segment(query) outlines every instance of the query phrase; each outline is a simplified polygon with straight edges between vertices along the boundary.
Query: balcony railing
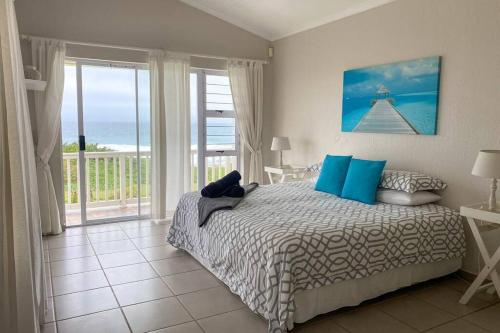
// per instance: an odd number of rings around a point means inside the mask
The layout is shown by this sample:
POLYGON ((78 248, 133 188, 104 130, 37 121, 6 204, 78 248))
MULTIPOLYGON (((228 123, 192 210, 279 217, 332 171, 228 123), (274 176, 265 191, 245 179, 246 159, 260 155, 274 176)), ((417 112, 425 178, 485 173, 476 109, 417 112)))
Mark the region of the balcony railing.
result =
MULTIPOLYGON (((87 207, 124 206, 136 204, 140 192, 141 202, 149 202, 151 195, 151 156, 149 151, 140 153, 139 162, 136 152, 85 152, 86 186, 86 197, 87 207), (140 168, 140 184, 138 184, 138 174, 140 168)), ((67 210, 78 209, 80 205, 80 176, 78 158, 78 153, 63 153, 65 203, 67 210)), ((209 182, 219 179, 232 170, 237 169, 237 161, 236 156, 208 156, 205 161, 205 181, 209 182)), ((191 150, 191 189, 195 192, 198 188, 198 168, 197 163, 198 155, 196 150, 191 150)))

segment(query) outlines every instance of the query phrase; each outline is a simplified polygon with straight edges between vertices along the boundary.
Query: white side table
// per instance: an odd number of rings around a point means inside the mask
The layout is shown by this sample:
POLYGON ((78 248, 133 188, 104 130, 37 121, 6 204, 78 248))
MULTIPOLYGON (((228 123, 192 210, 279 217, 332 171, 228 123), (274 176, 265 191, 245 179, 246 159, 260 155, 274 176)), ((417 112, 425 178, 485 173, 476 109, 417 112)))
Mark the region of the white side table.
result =
POLYGON ((304 176, 306 168, 304 167, 293 166, 287 165, 280 166, 267 166, 264 168, 268 175, 271 184, 275 184, 276 182, 273 175, 280 176, 279 181, 281 183, 288 181, 295 181, 302 180, 304 176))
POLYGON ((500 261, 500 248, 499 246, 491 257, 481 236, 478 228, 476 224, 477 221, 482 221, 500 225, 500 211, 489 211, 486 207, 482 208, 483 204, 473 204, 475 205, 461 206, 460 211, 461 215, 467 218, 468 223, 483 259, 485 263, 484 267, 459 301, 462 304, 466 304, 477 291, 483 289, 493 286, 500 298, 500 279, 495 267, 500 261), (483 283, 488 276, 490 277, 492 282, 483 285, 483 283))

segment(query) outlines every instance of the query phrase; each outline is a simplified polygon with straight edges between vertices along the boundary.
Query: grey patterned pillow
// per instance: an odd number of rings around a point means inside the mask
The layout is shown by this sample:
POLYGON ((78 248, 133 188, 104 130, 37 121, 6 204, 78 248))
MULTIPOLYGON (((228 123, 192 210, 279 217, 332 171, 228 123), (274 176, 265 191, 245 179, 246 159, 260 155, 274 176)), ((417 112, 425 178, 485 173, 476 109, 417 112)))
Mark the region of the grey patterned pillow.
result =
POLYGON ((305 173, 304 179, 311 182, 316 182, 319 176, 321 170, 322 164, 322 162, 321 162, 310 165, 306 168, 305 173))
POLYGON ((420 173, 411 171, 391 170, 385 170, 380 181, 379 187, 389 189, 404 191, 410 193, 415 193, 416 191, 431 190, 444 190, 448 185, 440 179, 420 173))

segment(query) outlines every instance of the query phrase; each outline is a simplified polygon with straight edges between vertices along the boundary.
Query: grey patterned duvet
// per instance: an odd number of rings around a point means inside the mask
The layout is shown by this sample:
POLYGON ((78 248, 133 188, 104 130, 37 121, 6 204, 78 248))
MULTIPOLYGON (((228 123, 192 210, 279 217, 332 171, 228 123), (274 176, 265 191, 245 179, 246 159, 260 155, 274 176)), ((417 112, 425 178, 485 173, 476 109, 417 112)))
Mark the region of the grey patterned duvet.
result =
POLYGON ((432 262, 461 257, 465 255, 465 240, 461 221, 458 212, 433 204, 414 207, 384 204, 368 205, 315 191, 311 182, 293 182, 259 187, 245 198, 235 210, 215 212, 203 227, 198 227, 197 205, 200 193, 188 193, 182 197, 176 210, 167 240, 173 245, 196 254, 210 264, 210 270, 247 304, 255 312, 269 319, 269 332, 286 332, 288 319, 293 318, 295 293, 302 290, 316 288, 346 280, 362 278, 407 265, 432 262))

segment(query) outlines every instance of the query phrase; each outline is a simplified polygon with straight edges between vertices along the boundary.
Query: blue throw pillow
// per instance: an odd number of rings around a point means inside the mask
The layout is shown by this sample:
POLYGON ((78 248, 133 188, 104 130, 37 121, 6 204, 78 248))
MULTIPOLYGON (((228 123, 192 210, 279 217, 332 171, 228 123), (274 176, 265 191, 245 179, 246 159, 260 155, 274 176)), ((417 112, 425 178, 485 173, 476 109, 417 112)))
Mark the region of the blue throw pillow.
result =
POLYGON ((374 204, 376 200, 376 192, 386 161, 372 161, 368 160, 352 159, 349 167, 342 192, 342 198, 358 201, 368 204, 374 204))
POLYGON ((319 177, 316 183, 315 190, 330 193, 339 196, 341 195, 345 180, 352 157, 353 156, 338 156, 326 155, 324 159, 319 177))

